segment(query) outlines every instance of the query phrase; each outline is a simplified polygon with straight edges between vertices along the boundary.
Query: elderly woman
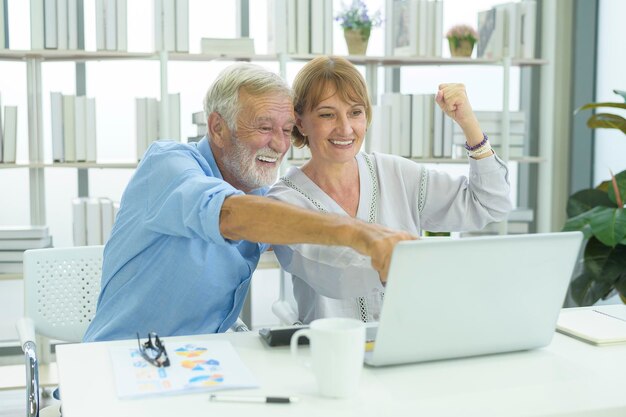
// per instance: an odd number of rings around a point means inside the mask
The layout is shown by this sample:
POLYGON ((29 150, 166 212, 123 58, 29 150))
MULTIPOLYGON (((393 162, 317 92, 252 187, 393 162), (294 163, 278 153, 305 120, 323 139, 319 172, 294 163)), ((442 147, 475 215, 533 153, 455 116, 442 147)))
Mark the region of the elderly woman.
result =
MULTIPOLYGON (((422 229, 433 231, 461 231, 482 229, 487 223, 503 220, 511 209, 507 166, 493 151, 474 114, 462 84, 441 84, 435 100, 443 111, 461 127, 466 137, 469 163, 469 177, 453 177, 399 156, 360 152, 371 117, 371 105, 366 84, 362 76, 350 62, 341 57, 321 56, 307 63, 297 75, 293 84, 296 126, 291 137, 295 146, 308 146, 312 157, 301 168, 293 167, 273 186, 268 195, 273 198, 310 209, 340 214, 402 230, 418 235, 422 229)), ((384 287, 376 271, 371 268, 369 260, 351 249, 305 244, 274 247, 283 268, 293 275, 294 295, 298 305, 299 320, 305 323, 320 317, 353 317, 367 322, 378 320, 384 296, 384 287)), ((466 259, 451 259, 450 262, 467 262, 469 268, 487 264, 488 253, 468 253, 466 259)))

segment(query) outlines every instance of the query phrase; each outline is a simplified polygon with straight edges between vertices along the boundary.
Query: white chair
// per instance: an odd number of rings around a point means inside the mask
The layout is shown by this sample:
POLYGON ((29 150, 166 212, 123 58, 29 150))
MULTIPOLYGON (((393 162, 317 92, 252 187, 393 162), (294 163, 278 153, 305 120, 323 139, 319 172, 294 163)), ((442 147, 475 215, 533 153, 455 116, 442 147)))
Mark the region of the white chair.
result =
MULTIPOLYGON (((26 373, 27 417, 35 417, 40 415, 38 364, 41 358, 42 364, 49 361, 50 352, 48 338, 70 342, 80 342, 95 313, 100 286, 103 246, 87 246, 83 247, 55 248, 28 250, 24 253, 24 271, 25 315, 16 323, 21 345, 25 355, 26 373)), ((42 416, 58 410, 58 405, 52 410, 41 410, 42 416)))

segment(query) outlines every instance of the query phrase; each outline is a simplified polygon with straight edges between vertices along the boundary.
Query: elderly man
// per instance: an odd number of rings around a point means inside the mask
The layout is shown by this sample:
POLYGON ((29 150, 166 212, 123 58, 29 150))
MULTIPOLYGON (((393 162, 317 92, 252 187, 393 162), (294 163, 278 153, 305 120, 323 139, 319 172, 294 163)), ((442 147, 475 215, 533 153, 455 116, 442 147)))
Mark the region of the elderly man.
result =
POLYGON ((271 244, 307 243, 348 246, 372 258, 372 266, 385 278, 393 246, 400 240, 413 239, 412 235, 365 223, 348 217, 316 213, 265 198, 266 188, 275 181, 280 163, 290 144, 291 132, 295 123, 291 91, 280 77, 258 66, 241 63, 228 67, 220 74, 206 94, 204 108, 208 123, 208 135, 197 143, 156 142, 148 149, 123 195, 113 231, 104 251, 102 288, 95 316, 83 339, 89 341, 134 338, 138 332, 143 337, 153 331, 162 336, 224 332, 236 321, 249 287, 251 277, 261 254, 271 244))

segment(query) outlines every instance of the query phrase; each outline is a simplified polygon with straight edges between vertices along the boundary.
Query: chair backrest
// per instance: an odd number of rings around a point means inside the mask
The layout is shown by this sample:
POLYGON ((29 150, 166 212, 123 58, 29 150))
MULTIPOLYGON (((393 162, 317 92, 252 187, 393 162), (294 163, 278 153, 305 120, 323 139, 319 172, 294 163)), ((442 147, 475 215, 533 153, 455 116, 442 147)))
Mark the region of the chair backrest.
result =
POLYGON ((103 246, 85 246, 83 247, 53 248, 27 250, 24 254, 24 271, 25 315, 34 321, 36 333, 51 338, 71 342, 80 342, 95 313, 100 290, 103 250, 103 246))
POLYGON ((290 325, 299 324, 297 303, 293 295, 292 276, 281 268, 280 271, 280 287, 279 297, 272 305, 272 311, 279 320, 281 325, 290 325))

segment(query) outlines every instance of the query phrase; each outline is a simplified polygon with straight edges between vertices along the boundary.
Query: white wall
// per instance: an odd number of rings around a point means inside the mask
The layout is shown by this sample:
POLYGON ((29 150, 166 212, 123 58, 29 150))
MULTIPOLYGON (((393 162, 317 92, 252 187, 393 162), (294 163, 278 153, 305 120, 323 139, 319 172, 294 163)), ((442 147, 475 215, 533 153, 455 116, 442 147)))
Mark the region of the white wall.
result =
MULTIPOLYGON (((623 41, 626 37, 626 26, 624 20, 626 13, 626 1, 620 0, 600 0, 599 8, 598 43, 598 63, 595 101, 623 102, 623 98, 613 93, 613 89, 626 90, 626 49, 623 45, 623 41)), ((594 185, 610 178, 609 170, 618 173, 626 168, 626 135, 615 129, 596 129, 594 168, 594 185)), ((606 112, 619 113, 615 109, 601 109, 606 112)), ((626 111, 620 111, 619 114, 626 118, 626 111)))

